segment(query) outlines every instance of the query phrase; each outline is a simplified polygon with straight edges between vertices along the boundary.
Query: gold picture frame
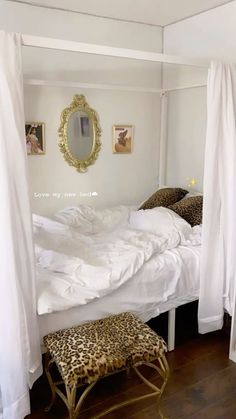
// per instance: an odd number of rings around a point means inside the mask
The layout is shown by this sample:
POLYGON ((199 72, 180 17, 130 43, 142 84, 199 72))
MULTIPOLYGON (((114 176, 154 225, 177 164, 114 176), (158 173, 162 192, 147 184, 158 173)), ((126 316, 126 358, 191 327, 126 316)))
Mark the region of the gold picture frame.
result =
POLYGON ((45 153, 45 123, 41 122, 26 122, 25 125, 25 137, 26 141, 27 155, 44 155, 45 153))
POLYGON ((129 125, 121 124, 119 125, 113 125, 112 149, 114 154, 118 154, 131 153, 133 150, 133 125, 129 125))

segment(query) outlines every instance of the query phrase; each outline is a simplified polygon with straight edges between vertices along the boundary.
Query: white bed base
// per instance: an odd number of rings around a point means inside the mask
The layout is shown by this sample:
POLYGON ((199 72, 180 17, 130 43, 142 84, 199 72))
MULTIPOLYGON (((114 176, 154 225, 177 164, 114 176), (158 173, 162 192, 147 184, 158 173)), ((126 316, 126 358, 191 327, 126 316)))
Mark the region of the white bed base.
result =
MULTIPOLYGON (((176 308, 174 308, 168 311, 168 331, 167 346, 168 352, 173 351, 175 348, 175 326, 176 312, 176 308)), ((45 348, 43 344, 41 344, 41 349, 43 354, 45 352, 45 348)))
MULTIPOLYGON (((181 303, 177 306, 170 309, 166 311, 161 311, 159 315, 157 315, 158 318, 161 314, 168 313, 168 323, 167 344, 168 352, 173 351, 175 348, 176 325, 176 308, 177 308, 198 300, 198 298, 193 296, 191 299, 186 300, 186 301, 181 303)), ((57 319, 56 326, 56 328, 53 320, 54 327, 48 327, 47 320, 46 323, 47 324, 46 328, 41 324, 40 330, 41 338, 48 333, 52 332, 59 329, 60 328, 66 328, 68 327, 75 326, 80 323, 79 322, 75 320, 74 312, 73 316, 73 320, 71 322, 71 320, 65 324, 61 324, 61 320, 59 320, 59 325, 57 319)), ((90 321, 93 321, 87 319, 82 322, 82 323, 90 321)), ((77 311, 76 316, 76 320, 78 316, 79 318, 79 313, 77 311)), ((39 315, 39 319, 44 316, 45 315, 39 315)), ((42 344, 42 352, 44 352, 44 348, 42 344)), ((153 318, 149 318, 150 321, 153 318)), ((145 322, 149 320, 143 320, 145 322)), ((48 315, 51 316, 52 313, 48 315)))
MULTIPOLYGON (((167 344, 168 352, 173 351, 175 348, 175 328, 176 312, 176 308, 172 308, 172 309, 168 311, 168 331, 167 344)), ((43 344, 41 345, 42 351, 43 354, 45 351, 43 344)))

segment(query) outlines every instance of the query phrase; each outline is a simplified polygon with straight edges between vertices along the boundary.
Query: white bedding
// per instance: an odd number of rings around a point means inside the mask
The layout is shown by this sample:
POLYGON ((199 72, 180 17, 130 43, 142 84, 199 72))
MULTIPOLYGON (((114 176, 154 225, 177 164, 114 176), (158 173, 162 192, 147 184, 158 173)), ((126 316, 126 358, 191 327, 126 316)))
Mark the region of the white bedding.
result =
MULTIPOLYGON (((151 270, 144 275, 156 282, 168 282, 168 271, 164 258, 168 258, 168 251, 181 245, 190 246, 197 246, 200 242, 200 236, 199 229, 193 229, 182 219, 173 212, 165 208, 158 208, 148 211, 133 211, 124 207, 119 207, 113 210, 99 211, 92 210, 87 207, 78 207, 60 212, 57 216, 63 223, 38 216, 34 216, 34 227, 38 273, 38 313, 43 314, 58 311, 63 311, 76 306, 82 306, 114 293, 125 286, 136 277, 137 281, 139 276, 143 278, 145 269, 151 270)), ((178 259, 176 253, 171 268, 175 277, 178 270, 178 259)), ((167 299, 172 290, 169 285, 161 298, 167 299)))
POLYGON ((41 338, 48 333, 64 328, 71 327, 89 321, 100 319, 109 315, 127 311, 134 313, 143 321, 147 321, 156 316, 171 309, 194 300, 198 298, 199 292, 199 276, 200 246, 179 246, 176 248, 165 252, 160 255, 154 255, 150 259, 140 270, 136 275, 120 287, 115 291, 101 298, 94 300, 87 304, 69 309, 70 310, 56 312, 39 316, 39 325, 41 338))

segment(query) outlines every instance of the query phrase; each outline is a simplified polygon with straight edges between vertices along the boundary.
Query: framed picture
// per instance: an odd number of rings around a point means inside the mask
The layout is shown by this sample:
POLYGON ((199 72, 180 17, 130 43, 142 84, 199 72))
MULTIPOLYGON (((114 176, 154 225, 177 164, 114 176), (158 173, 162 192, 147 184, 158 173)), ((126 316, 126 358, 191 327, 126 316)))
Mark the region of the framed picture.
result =
POLYGON ((119 154, 120 153, 130 153, 132 152, 133 144, 133 126, 131 125, 114 125, 113 128, 113 153, 119 154))
POLYGON ((45 154, 45 150, 44 129, 44 123, 40 122, 27 122, 26 121, 25 126, 26 146, 28 155, 40 155, 45 154))

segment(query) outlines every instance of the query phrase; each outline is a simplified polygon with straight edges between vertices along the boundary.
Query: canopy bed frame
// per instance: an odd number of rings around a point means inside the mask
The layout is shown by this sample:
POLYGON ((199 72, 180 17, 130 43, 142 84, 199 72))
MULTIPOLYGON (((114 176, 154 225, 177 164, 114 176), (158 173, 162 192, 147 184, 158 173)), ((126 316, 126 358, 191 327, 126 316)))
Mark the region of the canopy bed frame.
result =
MULTIPOLYGON (((190 66, 202 68, 209 68, 209 61, 201 59, 187 58, 172 55, 114 47, 57 39, 45 37, 41 37, 24 34, 22 36, 22 45, 26 47, 32 47, 74 52, 75 53, 82 53, 139 60, 161 63, 165 63, 177 65, 190 66)), ((167 133, 168 97, 168 92, 187 89, 197 88, 205 86, 207 84, 196 84, 172 88, 164 88, 162 83, 161 89, 135 86, 131 86, 72 82, 57 80, 33 79, 24 79, 24 84, 31 85, 70 87, 93 89, 116 90, 143 92, 160 94, 161 102, 160 150, 159 167, 159 186, 165 185, 166 181, 167 133)), ((175 333, 175 309, 171 309, 168 313, 168 346, 169 350, 174 349, 175 333)), ((232 320, 230 347, 230 359, 236 362, 236 349, 235 345, 236 337, 236 318, 234 309, 232 320)))
MULTIPOLYGON (((158 53, 99 45, 51 38, 34 36, 30 35, 22 34, 22 44, 27 47, 35 47, 70 52, 124 58, 165 64, 169 64, 203 68, 208 68, 210 64, 208 60, 190 58, 158 53)), ((135 86, 91 83, 71 82, 60 80, 31 79, 27 78, 23 82, 28 85, 52 86, 57 87, 69 87, 93 89, 129 91, 152 93, 159 93, 161 98, 161 117, 160 140, 159 178, 159 186, 165 185, 166 161, 167 123, 168 105, 168 92, 203 87, 208 84, 196 84, 170 88, 151 88, 135 86)))

